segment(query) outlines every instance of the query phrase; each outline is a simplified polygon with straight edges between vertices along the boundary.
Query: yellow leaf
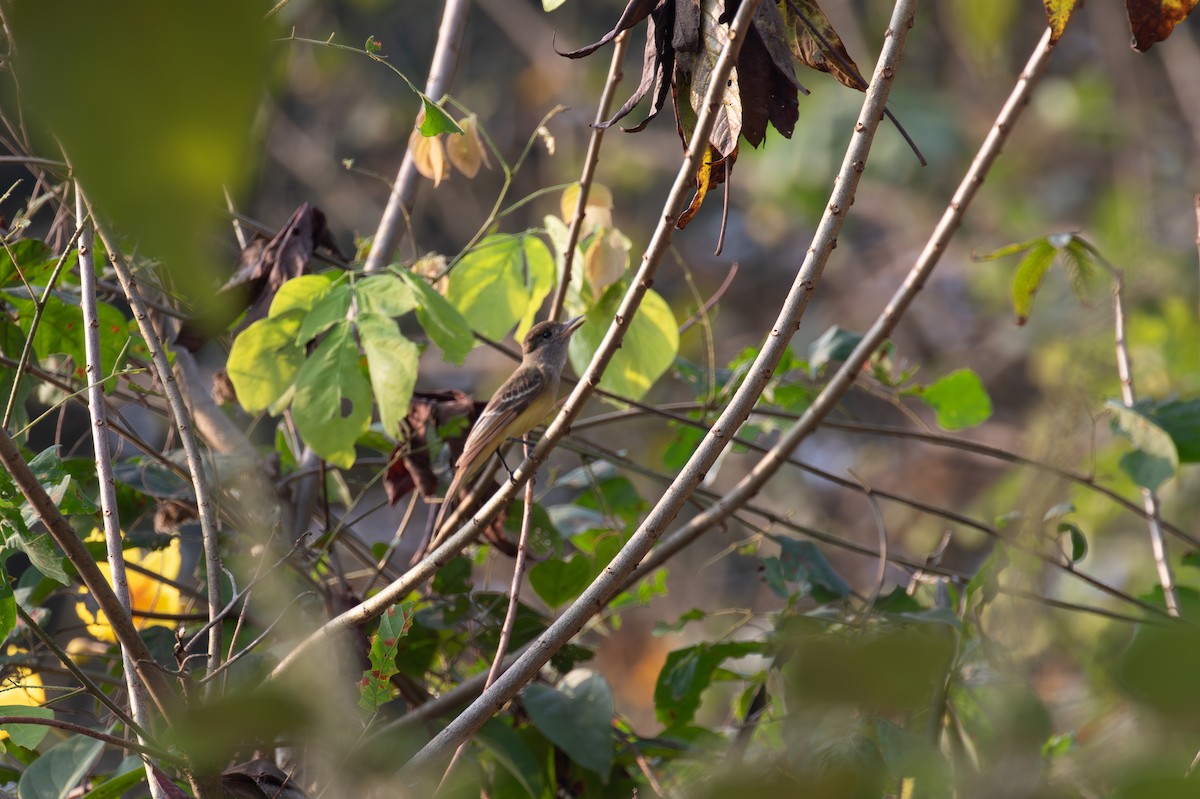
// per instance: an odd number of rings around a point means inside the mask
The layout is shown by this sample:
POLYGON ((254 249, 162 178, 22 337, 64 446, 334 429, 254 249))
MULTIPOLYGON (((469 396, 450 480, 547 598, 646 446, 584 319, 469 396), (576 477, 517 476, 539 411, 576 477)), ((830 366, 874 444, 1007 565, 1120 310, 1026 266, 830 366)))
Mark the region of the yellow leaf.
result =
POLYGON ((409 139, 409 149, 412 154, 416 169, 422 176, 433 181, 436 188, 444 178, 448 176, 449 168, 440 136, 428 137, 423 136, 415 128, 409 139))
POLYGON ((481 165, 489 169, 491 168, 486 149, 479 134, 477 118, 474 113, 459 122, 464 133, 449 135, 446 144, 446 150, 450 163, 469 179, 475 177, 481 165))

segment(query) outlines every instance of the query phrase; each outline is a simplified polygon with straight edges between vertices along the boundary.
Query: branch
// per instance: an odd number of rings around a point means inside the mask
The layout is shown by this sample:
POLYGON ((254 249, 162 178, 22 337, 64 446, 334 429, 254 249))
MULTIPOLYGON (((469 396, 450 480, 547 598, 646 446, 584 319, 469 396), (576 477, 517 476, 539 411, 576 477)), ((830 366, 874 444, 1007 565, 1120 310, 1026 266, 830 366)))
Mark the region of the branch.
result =
MULTIPOLYGON (((77 185, 81 206, 85 203, 132 310, 140 332, 151 354, 152 362, 166 398, 183 449, 195 496, 202 535, 206 567, 208 612, 211 619, 221 612, 220 581, 222 570, 217 537, 217 524, 199 448, 191 426, 191 419, 160 338, 150 321, 149 314, 116 239, 100 221, 87 199, 77 185)), ((222 625, 213 625, 209 632, 207 669, 210 673, 220 664, 222 625)))
POLYGON ((0 429, 0 462, 9 472, 13 480, 55 542, 78 572, 81 578, 105 615, 118 641, 129 653, 136 671, 166 719, 172 717, 167 711, 177 704, 169 685, 157 667, 153 657, 117 596, 81 540, 56 506, 21 455, 18 447, 5 430, 0 429))
MULTIPOLYGON (((84 207, 84 198, 76 183, 76 210, 78 250, 78 266, 81 279, 81 309, 84 326, 85 371, 87 383, 87 404, 91 426, 91 433, 108 564, 114 592, 127 615, 131 612, 131 602, 123 552, 122 534, 117 504, 103 386, 104 376, 101 354, 95 267, 93 252, 93 236, 84 207)), ((148 726, 145 688, 141 684, 129 650, 122 647, 121 653, 132 715, 140 727, 148 726)))
MULTIPOLYGON (((752 409, 783 354, 832 249, 854 195, 915 12, 916 0, 898 0, 881 56, 828 207, 776 325, 744 384, 654 509, 605 570, 564 613, 498 681, 416 755, 401 771, 410 775, 443 756, 499 710, 617 591, 622 581, 653 546, 752 409)), ((707 144, 713 109, 720 102, 728 76, 758 2, 743 0, 730 28, 730 38, 714 70, 706 102, 684 166, 697 163, 707 144)), ((619 342, 641 295, 626 298, 596 357, 546 435, 551 444, 563 435, 578 405, 590 392, 610 354, 605 348, 619 342)), ((669 225, 660 223, 630 293, 646 287, 650 263, 663 253, 669 240, 669 225)), ((690 169, 677 182, 671 196, 663 222, 673 223, 692 173, 690 169)), ((548 451, 546 439, 537 448, 548 451)))
MULTIPOLYGON (((710 509, 691 520, 670 537, 672 541, 686 541, 718 523, 756 494, 798 446, 837 405, 853 385, 866 362, 888 337, 925 283, 960 224, 966 211, 1024 108, 1034 87, 1043 73, 1053 50, 1048 29, 1020 76, 1014 88, 925 247, 904 281, 874 324, 799 420, 738 484, 710 509)), ((769 379, 772 370, 767 370, 761 379, 769 379)), ((757 361, 750 376, 758 375, 757 361)))
MULTIPOLYGON (((411 208, 419 185, 419 177, 411 150, 407 150, 375 235, 370 252, 363 268, 367 274, 385 268, 402 238, 404 227, 403 223, 411 208)), ((446 0, 443 16, 425 90, 425 95, 436 101, 448 92, 453 77, 462 43, 470 1, 466 0, 446 0)))
POLYGON ((622 77, 622 64, 629 40, 628 31, 616 36, 609 70, 598 106, 581 175, 578 183, 579 189, 564 251, 563 264, 547 319, 558 320, 562 313, 567 290, 570 284, 576 246, 579 240, 590 191, 594 179, 605 128, 600 125, 608 118, 616 88, 622 77))

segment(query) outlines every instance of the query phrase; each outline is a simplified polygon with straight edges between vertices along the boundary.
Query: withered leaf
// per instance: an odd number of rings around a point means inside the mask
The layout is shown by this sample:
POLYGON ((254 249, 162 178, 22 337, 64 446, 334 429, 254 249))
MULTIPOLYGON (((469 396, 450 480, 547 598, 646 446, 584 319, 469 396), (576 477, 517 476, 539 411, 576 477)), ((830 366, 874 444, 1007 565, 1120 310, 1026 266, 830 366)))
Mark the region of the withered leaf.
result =
POLYGON ((423 137, 418 128, 414 128, 409 140, 409 150, 412 154, 414 166, 422 176, 434 182, 435 189, 449 174, 449 164, 446 159, 444 148, 440 136, 423 137))
POLYGON ((644 52, 643 70, 639 85, 632 96, 627 100, 612 118, 595 126, 602 129, 609 127, 627 115, 653 88, 654 97, 650 111, 645 119, 635 127, 624 129, 628 132, 639 132, 660 112, 671 87, 670 77, 674 66, 674 50, 666 38, 671 28, 671 20, 674 16, 674 5, 667 3, 647 19, 647 39, 644 52))
POLYGON ((570 58, 579 58, 591 54, 604 45, 610 42, 621 32, 631 28, 649 16, 651 12, 663 5, 675 2, 675 0, 630 0, 614 28, 594 43, 574 51, 564 52, 558 52, 562 56, 570 58))
POLYGON ((1063 33, 1068 22, 1076 9, 1082 5, 1082 0, 1043 0, 1049 26, 1051 30, 1051 43, 1057 42, 1063 33))
POLYGON ((1133 37, 1133 48, 1140 52, 1145 52, 1154 44, 1169 37, 1175 25, 1183 21, 1196 8, 1197 0, 1126 0, 1126 7, 1133 37))
POLYGON ((486 149, 479 134, 477 116, 472 114, 458 122, 464 133, 449 135, 446 144, 446 153, 451 164, 468 179, 475 177, 481 166, 491 169, 486 149))
MULTIPOLYGON (((390 465, 383 479, 384 488, 390 504, 394 504, 416 487, 424 498, 436 496, 438 483, 429 452, 428 437, 430 421, 436 429, 456 417, 465 417, 473 423, 485 404, 473 400, 469 395, 456 389, 432 392, 415 392, 411 401, 409 412, 399 432, 400 442, 393 451, 390 465)), ((469 428, 469 424, 456 436, 447 440, 451 455, 450 462, 454 463, 461 454, 469 428)))
POLYGON ((781 0, 779 7, 783 19, 788 45, 794 57, 800 62, 815 70, 832 74, 840 83, 863 92, 869 85, 846 50, 841 39, 818 4, 815 0, 781 0))
POLYGON ((304 273, 317 249, 325 249, 343 263, 346 259, 339 250, 328 228, 325 213, 306 202, 295 210, 286 225, 271 240, 258 236, 241 252, 238 269, 218 292, 219 301, 213 305, 222 309, 222 317, 203 320, 185 320, 176 339, 176 344, 194 352, 213 335, 222 331, 245 310, 245 317, 236 330, 241 330, 266 316, 276 293, 284 283, 304 273))

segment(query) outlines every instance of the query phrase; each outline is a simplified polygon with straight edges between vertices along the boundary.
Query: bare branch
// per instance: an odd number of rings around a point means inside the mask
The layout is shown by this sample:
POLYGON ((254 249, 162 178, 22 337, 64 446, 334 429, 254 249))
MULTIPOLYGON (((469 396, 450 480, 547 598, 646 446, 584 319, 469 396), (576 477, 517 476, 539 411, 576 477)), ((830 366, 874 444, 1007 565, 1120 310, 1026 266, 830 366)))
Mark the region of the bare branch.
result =
MULTIPOLYGON (((208 612, 211 619, 221 613, 220 582, 222 570, 217 537, 217 523, 201 455, 192 427, 191 418, 160 338, 150 320, 149 314, 116 239, 100 221, 86 197, 80 192, 82 203, 86 204, 131 308, 141 334, 151 354, 151 359, 168 404, 185 456, 195 496, 199 520, 201 526, 206 567, 208 612)), ((209 630, 207 669, 210 673, 220 665, 222 625, 217 624, 209 630)))
MULTIPOLYGON (((364 269, 368 273, 378 271, 385 267, 402 238, 404 227, 403 223, 413 204, 420 178, 411 150, 406 152, 374 238, 364 269)), ((466 0, 446 0, 437 42, 424 94, 436 101, 446 94, 452 82, 462 43, 470 1, 466 0)))

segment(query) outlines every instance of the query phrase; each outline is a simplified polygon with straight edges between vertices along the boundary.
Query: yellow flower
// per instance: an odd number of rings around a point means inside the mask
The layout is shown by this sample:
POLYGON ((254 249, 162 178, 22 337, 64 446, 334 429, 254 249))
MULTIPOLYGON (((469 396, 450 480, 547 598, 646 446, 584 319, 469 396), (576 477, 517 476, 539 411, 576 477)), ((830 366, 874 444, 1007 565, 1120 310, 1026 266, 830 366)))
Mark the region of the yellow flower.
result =
MULTIPOLYGON (((17 706, 40 707, 45 703, 45 694, 40 676, 28 668, 18 667, 14 672, 5 676, 0 682, 0 706, 17 706)), ((0 740, 8 739, 10 734, 6 731, 0 729, 0 740)))
MULTIPOLYGON (((157 625, 173 628, 179 625, 177 621, 161 618, 146 618, 145 613, 180 614, 182 605, 179 589, 132 569, 126 571, 135 625, 140 629, 157 625)), ((168 580, 177 580, 181 566, 179 539, 174 539, 168 547, 146 553, 139 549, 131 549, 124 552, 126 563, 138 565, 168 580)), ((111 643, 117 640, 103 611, 92 612, 84 601, 79 601, 76 608, 78 614, 92 636, 111 643)), ((97 564, 110 584, 112 584, 111 569, 106 561, 97 564)))

